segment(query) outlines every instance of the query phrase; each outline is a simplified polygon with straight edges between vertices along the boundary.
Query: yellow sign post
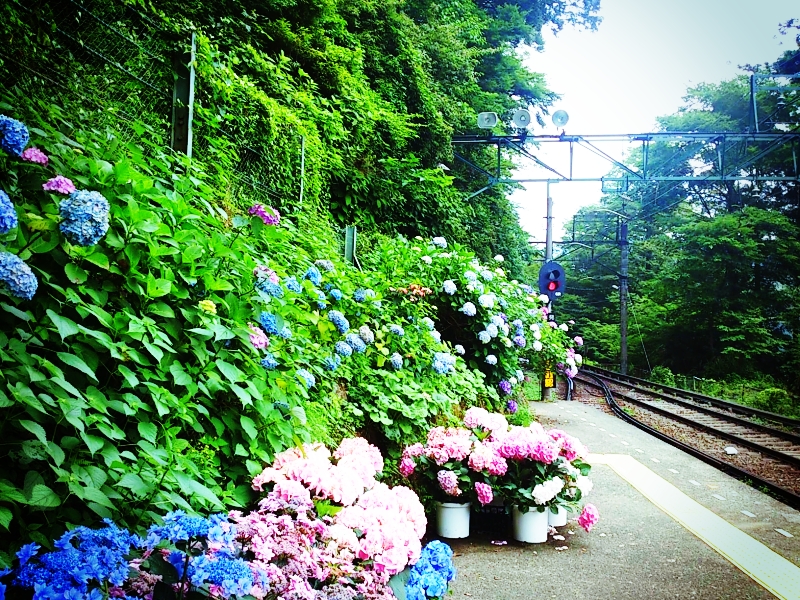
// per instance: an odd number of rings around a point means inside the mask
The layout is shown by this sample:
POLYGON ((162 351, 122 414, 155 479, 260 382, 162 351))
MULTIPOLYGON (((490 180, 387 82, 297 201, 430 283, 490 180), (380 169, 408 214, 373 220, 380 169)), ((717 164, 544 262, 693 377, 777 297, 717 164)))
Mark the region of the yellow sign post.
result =
POLYGON ((545 389, 550 389, 556 387, 555 379, 555 372, 548 369, 544 371, 543 385, 545 389))

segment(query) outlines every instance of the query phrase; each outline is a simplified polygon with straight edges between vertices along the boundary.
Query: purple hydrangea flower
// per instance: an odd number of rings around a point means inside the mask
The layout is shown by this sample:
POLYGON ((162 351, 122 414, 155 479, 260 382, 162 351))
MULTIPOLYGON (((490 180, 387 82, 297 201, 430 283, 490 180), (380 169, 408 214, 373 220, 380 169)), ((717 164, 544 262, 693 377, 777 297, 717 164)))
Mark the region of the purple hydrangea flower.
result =
POLYGON ((500 390, 506 395, 510 395, 512 391, 512 386, 510 382, 506 380, 502 380, 501 382, 500 380, 499 386, 500 390))
POLYGON ((506 405, 507 410, 510 414, 514 414, 518 411, 518 406, 517 402, 513 400, 509 400, 506 405))
POLYGON ((44 191, 52 191, 67 195, 76 191, 76 187, 72 181, 64 176, 59 175, 46 181, 42 187, 44 191))
POLYGON ((277 225, 280 220, 280 213, 275 209, 271 207, 266 208, 260 204, 254 204, 248 211, 250 215, 259 216, 266 225, 277 225))
POLYGON ((49 158, 39 149, 35 147, 30 147, 25 150, 21 153, 20 158, 25 161, 35 163, 45 166, 49 163, 49 158))

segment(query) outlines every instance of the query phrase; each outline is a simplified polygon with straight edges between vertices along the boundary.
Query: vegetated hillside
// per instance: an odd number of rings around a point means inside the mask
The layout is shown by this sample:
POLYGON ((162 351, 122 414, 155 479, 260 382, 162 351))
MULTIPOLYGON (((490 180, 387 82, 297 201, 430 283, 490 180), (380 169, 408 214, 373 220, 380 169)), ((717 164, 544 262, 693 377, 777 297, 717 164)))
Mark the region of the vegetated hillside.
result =
MULTIPOLYGON (((248 37, 202 29, 246 31, 243 18, 197 12, 196 148, 193 161, 168 150, 159 94, 150 103, 142 67, 185 37, 191 15, 173 19, 165 6, 129 8, 104 20, 86 18, 116 5, 99 3, 77 10, 74 2, 30 6, 13 3, 2 6, 3 76, 11 84, 0 100, 0 113, 25 124, 47 161, 22 159, 13 148, 0 152, 0 188, 8 195, 14 223, 0 240, 10 275, 37 282, 22 289, 4 284, 0 330, 0 431, 5 439, 0 484, 0 526, 10 531, 2 550, 12 551, 29 538, 46 545, 66 523, 89 523, 108 515, 133 528, 175 507, 205 511, 246 504, 251 499, 247 481, 275 451, 310 438, 331 443, 356 430, 390 451, 474 404, 502 407, 500 395, 518 394, 524 378, 520 366, 576 362, 565 352, 574 345, 562 329, 546 328, 533 290, 511 278, 525 266, 526 243, 509 203, 496 190, 465 206, 460 189, 433 162, 449 155, 449 119, 441 118, 444 145, 428 138, 436 123, 414 107, 409 80, 370 75, 356 15, 375 14, 372 30, 386 34, 379 7, 351 14, 342 7, 327 7, 307 25, 260 15, 255 21, 272 29, 248 37), (70 214, 64 182, 42 185, 56 176, 68 177, 79 191, 99 192, 108 203, 108 231, 88 240, 63 227, 70 214), (349 53, 331 80, 271 46, 280 30, 305 41, 331 59, 349 53), (81 49, 97 47, 101 21, 138 49, 136 57, 113 65, 112 48, 92 63, 81 49), (341 261, 341 223, 356 223, 368 232, 362 251, 366 273, 341 261), (306 151, 303 204, 299 200, 298 143, 302 134, 306 151), (405 109, 385 91, 394 80, 397 93, 409 94, 405 109), (487 239, 478 249, 483 265, 468 244, 487 239)), ((480 35, 469 43, 472 70, 453 80, 494 99, 496 111, 525 101, 525 82, 537 81, 514 58, 511 39, 492 48, 488 37, 504 21, 473 5, 463 4, 480 35)), ((419 49, 425 19, 396 9, 388 12, 419 49)), ((450 86, 435 81, 433 63, 408 60, 396 72, 415 73, 434 90, 450 86)), ((473 107, 438 90, 439 107, 474 117, 473 107)))
MULTIPOLYGON (((445 235, 472 248, 484 260, 503 253, 510 271, 521 278, 532 254, 504 188, 497 187, 465 202, 463 192, 472 192, 487 184, 483 175, 453 158, 451 135, 475 132, 476 112, 493 110, 505 118, 518 106, 530 107, 539 119, 556 96, 546 87, 544 76, 524 68, 518 51, 522 44, 538 47, 542 27, 562 28, 565 24, 595 26, 596 1, 494 3, 459 0, 448 2, 235 2, 218 4, 159 1, 135 3, 61 0, 33 5, 14 2, 3 5, 0 36, 8 52, 0 57, 6 81, 36 98, 75 98, 81 108, 117 122, 133 116, 153 125, 150 142, 166 146, 172 84, 171 52, 188 47, 192 31, 197 37, 194 156, 239 174, 230 191, 230 201, 243 206, 257 199, 286 212, 321 210, 331 215, 337 225, 355 224, 363 231, 408 235, 445 235), (303 199, 300 203, 301 145, 304 152, 303 199)), ((476 165, 494 172, 496 159, 491 149, 467 148, 463 154, 476 165)))
MULTIPOLYGON (((629 349, 632 367, 645 371, 656 365, 667 382, 686 382, 707 393, 717 394, 773 411, 800 416, 800 400, 797 395, 800 361, 800 314, 798 307, 800 240, 800 189, 792 144, 773 140, 770 147, 727 143, 725 165, 720 162, 722 143, 664 141, 651 146, 647 158, 650 174, 673 177, 701 173, 706 178, 687 183, 632 184, 627 193, 606 195, 599 207, 588 207, 578 215, 578 240, 617 240, 618 218, 609 210, 626 212, 631 247, 629 277, 632 301, 629 313, 629 349), (742 180, 721 182, 712 180, 723 174, 739 173, 742 180)), ((592 343, 591 358, 610 365, 619 361, 619 294, 611 285, 619 283, 612 267, 619 266, 619 251, 605 245, 603 257, 595 261, 588 251, 575 251, 578 267, 572 274, 576 293, 565 299, 564 310, 581 320, 592 343)), ((687 91, 686 104, 678 112, 660 119, 661 130, 668 132, 744 132, 752 128, 753 115, 749 76, 743 75, 729 81, 699 85, 687 91)), ((761 80, 766 88, 756 94, 761 131, 772 134, 798 131, 800 94, 796 79, 777 77, 761 80)), ((789 51, 774 64, 754 69, 761 75, 781 73, 788 61, 796 59, 797 51, 789 51)), ((632 167, 641 170, 645 157, 637 151, 628 159, 632 167)))

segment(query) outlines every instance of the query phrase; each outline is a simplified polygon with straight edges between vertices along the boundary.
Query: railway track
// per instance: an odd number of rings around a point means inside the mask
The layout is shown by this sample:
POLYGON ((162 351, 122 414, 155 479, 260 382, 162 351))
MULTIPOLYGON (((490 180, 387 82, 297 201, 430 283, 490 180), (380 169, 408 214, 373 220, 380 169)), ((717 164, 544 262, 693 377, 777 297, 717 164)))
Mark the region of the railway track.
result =
POLYGON ((738 478, 749 482, 755 487, 767 491, 793 507, 800 507, 800 420, 665 386, 599 369, 582 369, 575 381, 578 385, 601 390, 608 406, 614 414, 653 435, 738 478))

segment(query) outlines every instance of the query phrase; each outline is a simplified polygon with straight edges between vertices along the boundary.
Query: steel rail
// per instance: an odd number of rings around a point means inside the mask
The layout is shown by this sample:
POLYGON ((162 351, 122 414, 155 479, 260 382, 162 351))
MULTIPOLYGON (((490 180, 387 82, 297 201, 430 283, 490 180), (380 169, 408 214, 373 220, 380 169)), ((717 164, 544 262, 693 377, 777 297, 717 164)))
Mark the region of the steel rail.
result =
POLYGON ((796 509, 800 509, 800 495, 761 477, 750 471, 725 462, 665 434, 636 419, 624 411, 617 403, 611 391, 600 376, 584 370, 583 374, 597 381, 596 386, 602 389, 607 403, 616 416, 657 438, 670 444, 720 470, 738 479, 749 481, 755 487, 762 487, 768 489, 772 495, 796 509))
POLYGON ((629 382, 645 388, 655 389, 673 396, 680 396, 728 410, 738 414, 757 418, 790 427, 800 430, 800 419, 785 416, 721 399, 674 387, 627 375, 623 375, 617 372, 594 366, 581 368, 582 373, 593 373, 609 379, 616 379, 620 382, 629 382))
MULTIPOLYGON (((728 432, 718 428, 711 424, 704 424, 688 416, 677 414, 667 409, 650 404, 646 401, 623 394, 617 394, 621 399, 672 420, 676 421, 717 437, 721 437, 737 444, 770 456, 784 463, 789 463, 800 470, 800 458, 775 449, 744 437, 736 433, 728 432)), ((727 415, 716 413, 710 413, 724 421, 728 421, 738 425, 742 425, 741 420, 733 418, 729 420, 727 415)), ((756 428, 750 423, 744 422, 744 426, 756 428)), ((703 414, 710 414, 701 410, 697 410, 703 414)), ((667 399, 668 402, 674 402, 674 399, 667 399)), ((609 378, 602 377, 606 382, 609 378)), ((697 409, 693 405, 692 409, 697 409)))

